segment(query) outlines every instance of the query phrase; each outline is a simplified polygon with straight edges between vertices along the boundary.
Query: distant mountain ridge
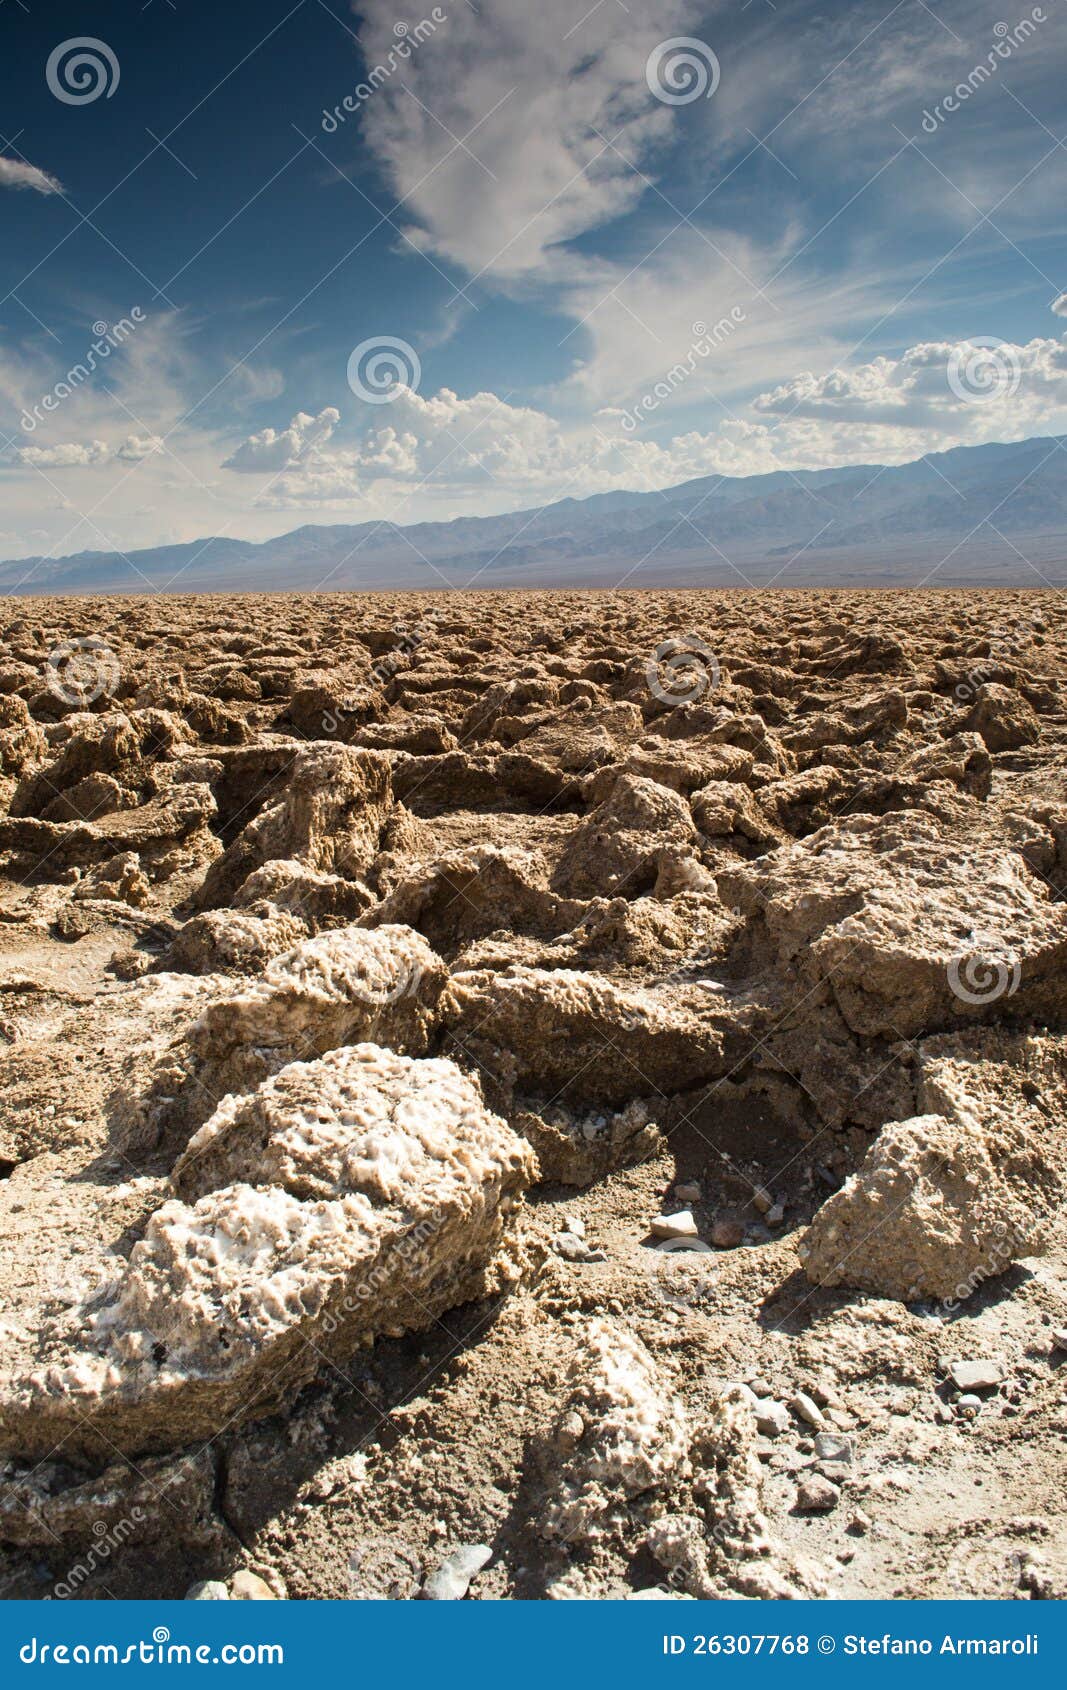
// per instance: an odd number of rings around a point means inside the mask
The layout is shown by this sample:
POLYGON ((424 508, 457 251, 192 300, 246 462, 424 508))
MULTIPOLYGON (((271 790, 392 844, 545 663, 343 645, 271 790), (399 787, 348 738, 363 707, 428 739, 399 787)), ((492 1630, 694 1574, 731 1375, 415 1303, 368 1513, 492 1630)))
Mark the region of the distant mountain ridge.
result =
POLYGON ((306 525, 262 544, 219 537, 126 553, 84 552, 65 558, 31 558, 0 563, 0 592, 12 594, 172 591, 322 590, 458 587, 611 585, 624 578, 629 586, 862 583, 907 585, 935 571, 934 580, 991 585, 1067 585, 1067 517, 1066 436, 953 449, 898 466, 862 465, 737 477, 707 475, 658 492, 611 492, 498 515, 404 525, 380 521, 351 525, 306 525), (1018 543, 1026 536, 1041 539, 1034 549, 1018 543))

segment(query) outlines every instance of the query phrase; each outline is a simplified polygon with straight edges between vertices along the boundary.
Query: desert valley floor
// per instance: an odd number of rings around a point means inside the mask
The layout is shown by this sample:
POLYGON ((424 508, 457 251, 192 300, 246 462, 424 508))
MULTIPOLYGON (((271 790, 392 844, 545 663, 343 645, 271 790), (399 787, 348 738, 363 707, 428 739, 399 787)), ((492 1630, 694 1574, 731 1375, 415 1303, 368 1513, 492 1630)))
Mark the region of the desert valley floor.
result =
POLYGON ((1067 1596, 1067 1226, 1067 613, 1055 591, 193 595, 8 601, 0 634, 0 1583, 5 1597, 179 1597, 204 1580, 221 1596, 526 1598, 1067 1596))

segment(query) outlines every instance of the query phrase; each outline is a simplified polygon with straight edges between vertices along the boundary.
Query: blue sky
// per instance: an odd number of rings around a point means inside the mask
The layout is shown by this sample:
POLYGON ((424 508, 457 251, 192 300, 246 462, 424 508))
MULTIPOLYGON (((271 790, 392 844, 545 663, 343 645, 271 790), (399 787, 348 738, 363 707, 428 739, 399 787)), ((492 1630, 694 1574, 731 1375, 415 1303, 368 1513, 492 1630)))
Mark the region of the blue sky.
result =
POLYGON ((411 521, 487 513, 618 488, 659 488, 698 474, 905 460, 947 446, 1067 431, 1067 151, 1061 87, 1067 44, 1064 0, 929 0, 688 4, 683 0, 452 0, 400 10, 397 0, 231 0, 223 7, 176 0, 86 5, 0 0, 0 557, 134 548, 220 533, 258 539, 311 522, 411 521))

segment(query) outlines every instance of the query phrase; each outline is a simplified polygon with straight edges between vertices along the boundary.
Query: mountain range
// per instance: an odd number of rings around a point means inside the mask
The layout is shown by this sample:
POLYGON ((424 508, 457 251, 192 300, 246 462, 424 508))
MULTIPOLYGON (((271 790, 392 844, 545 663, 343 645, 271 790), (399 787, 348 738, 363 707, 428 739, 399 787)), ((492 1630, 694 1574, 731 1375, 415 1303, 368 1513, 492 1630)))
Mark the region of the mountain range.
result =
POLYGON ((34 557, 0 563, 0 594, 172 591, 176 592, 487 587, 888 585, 1067 586, 1067 484, 1061 437, 953 449, 897 466, 868 465, 734 477, 713 474, 656 492, 610 492, 497 515, 404 525, 378 521, 354 525, 307 525, 262 543, 219 537, 134 552, 83 552, 63 558, 34 557))

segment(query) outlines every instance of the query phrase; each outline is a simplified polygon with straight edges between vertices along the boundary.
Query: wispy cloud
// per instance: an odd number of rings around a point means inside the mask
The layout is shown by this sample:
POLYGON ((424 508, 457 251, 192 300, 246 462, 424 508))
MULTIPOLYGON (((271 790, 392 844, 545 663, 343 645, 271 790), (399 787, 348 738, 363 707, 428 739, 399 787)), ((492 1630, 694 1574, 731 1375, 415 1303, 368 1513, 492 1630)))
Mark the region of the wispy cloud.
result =
POLYGON ((24 160, 0 155, 0 188, 29 189, 46 195, 63 193, 63 186, 56 177, 24 160))
MULTIPOLYGON (((687 0, 649 0, 638 15, 614 4, 592 8, 578 23, 571 0, 542 0, 538 6, 516 7, 511 0, 489 0, 475 12, 459 8, 368 106, 364 133, 404 201, 414 242, 474 274, 501 283, 554 274, 559 247, 633 209, 644 192, 644 182, 599 136, 625 130, 632 153, 640 157, 670 136, 670 109, 651 98, 644 75, 648 52, 696 13, 687 0)), ((395 9, 390 0, 367 0, 360 34, 370 63, 392 44, 395 9)))

